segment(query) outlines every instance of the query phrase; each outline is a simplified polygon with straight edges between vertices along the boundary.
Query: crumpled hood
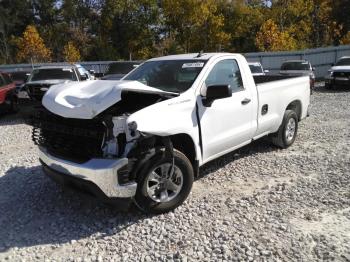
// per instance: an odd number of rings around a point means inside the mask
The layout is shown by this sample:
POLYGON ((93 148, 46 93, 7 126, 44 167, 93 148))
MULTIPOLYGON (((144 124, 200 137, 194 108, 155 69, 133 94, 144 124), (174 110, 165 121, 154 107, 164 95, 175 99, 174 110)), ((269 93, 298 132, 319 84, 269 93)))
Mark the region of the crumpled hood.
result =
POLYGON ((149 93, 170 94, 166 92, 147 86, 137 81, 119 81, 97 80, 93 80, 91 81, 77 82, 52 86, 46 93, 43 98, 42 103, 47 109, 53 113, 66 118, 91 119, 116 103, 121 100, 121 94, 122 90, 126 90, 144 93, 149 93))

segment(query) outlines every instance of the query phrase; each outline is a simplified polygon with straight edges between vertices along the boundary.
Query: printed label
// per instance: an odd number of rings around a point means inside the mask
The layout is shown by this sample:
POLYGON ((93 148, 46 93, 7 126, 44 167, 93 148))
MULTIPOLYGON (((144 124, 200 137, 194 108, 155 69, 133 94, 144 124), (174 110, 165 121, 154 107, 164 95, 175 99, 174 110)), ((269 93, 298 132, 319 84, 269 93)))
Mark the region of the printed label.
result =
POLYGON ((195 63, 184 63, 182 66, 182 68, 200 68, 204 66, 204 63, 202 62, 199 62, 195 63))

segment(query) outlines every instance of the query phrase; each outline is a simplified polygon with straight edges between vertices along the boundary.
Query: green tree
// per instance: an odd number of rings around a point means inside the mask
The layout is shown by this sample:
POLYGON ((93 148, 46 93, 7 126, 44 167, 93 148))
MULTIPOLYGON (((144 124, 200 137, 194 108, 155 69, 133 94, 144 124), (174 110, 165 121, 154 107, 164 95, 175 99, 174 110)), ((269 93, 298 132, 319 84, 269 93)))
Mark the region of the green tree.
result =
POLYGON ((154 45, 157 40, 158 35, 160 14, 159 13, 158 0, 106 0, 101 13, 102 26, 101 31, 101 40, 109 47, 115 49, 119 57, 125 59, 144 59, 150 57, 155 50, 154 45))
POLYGON ((230 37, 228 33, 224 31, 224 16, 219 12, 217 0, 207 0, 203 1, 199 0, 164 0, 162 3, 162 7, 166 26, 170 37, 174 37, 185 52, 193 51, 197 52, 202 49, 206 51, 212 51, 219 50, 223 47, 228 45, 229 39, 230 37))
POLYGON ((34 16, 31 4, 29 1, 17 0, 2 0, 0 3, 0 63, 14 63, 15 61, 16 44, 14 43, 13 39, 21 35, 24 30, 28 24, 32 24, 34 21, 34 16))

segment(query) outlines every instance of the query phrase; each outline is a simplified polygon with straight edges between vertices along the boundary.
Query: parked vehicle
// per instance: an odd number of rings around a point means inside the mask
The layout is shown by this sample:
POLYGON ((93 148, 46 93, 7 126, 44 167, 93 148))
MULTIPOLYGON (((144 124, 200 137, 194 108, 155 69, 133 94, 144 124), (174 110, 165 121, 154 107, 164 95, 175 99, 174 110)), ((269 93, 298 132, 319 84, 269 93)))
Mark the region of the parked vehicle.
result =
POLYGON ((253 76, 257 76, 266 75, 264 74, 269 73, 269 70, 264 70, 261 64, 262 63, 256 62, 249 62, 248 64, 253 76))
POLYGON ((121 62, 114 62, 108 65, 108 68, 106 72, 103 77, 100 78, 103 80, 119 80, 121 79, 127 74, 138 66, 142 62, 136 61, 125 61, 121 62))
POLYGON ((13 72, 9 72, 10 75, 16 86, 16 90, 18 98, 21 99, 29 99, 29 97, 26 91, 25 90, 25 84, 30 74, 30 72, 28 71, 15 71, 13 72))
POLYGON ((337 86, 345 86, 350 87, 350 56, 345 56, 341 58, 337 61, 337 63, 327 72, 329 72, 328 76, 325 77, 325 86, 328 90, 337 86))
POLYGON ((33 140, 39 147, 41 163, 46 174, 58 182, 87 190, 107 201, 126 205, 133 202, 145 212, 160 213, 172 210, 181 204, 190 193, 194 177, 198 175, 199 166, 260 138, 269 135, 275 145, 284 148, 291 146, 297 137, 298 122, 307 116, 310 98, 309 77, 271 76, 260 76, 253 78, 246 59, 242 55, 226 53, 210 53, 208 54, 190 54, 162 57, 149 60, 124 77, 123 81, 96 81, 89 83, 72 83, 53 86, 45 95, 42 102, 44 106, 33 120, 33 140))
POLYGON ((315 84, 315 79, 314 68, 312 67, 310 62, 306 60, 289 60, 284 62, 281 66, 280 70, 280 74, 284 75, 295 76, 309 76, 310 80, 310 88, 313 89, 315 84))
POLYGON ((40 101, 46 92, 53 85, 71 82, 78 82, 88 80, 92 80, 93 78, 89 72, 80 65, 65 65, 61 66, 44 66, 34 69, 28 79, 25 85, 25 88, 30 98, 35 101, 40 101))
POLYGON ((2 72, 0 72, 0 112, 6 111, 17 112, 18 110, 18 101, 16 93, 16 86, 14 82, 12 80, 9 74, 2 72))

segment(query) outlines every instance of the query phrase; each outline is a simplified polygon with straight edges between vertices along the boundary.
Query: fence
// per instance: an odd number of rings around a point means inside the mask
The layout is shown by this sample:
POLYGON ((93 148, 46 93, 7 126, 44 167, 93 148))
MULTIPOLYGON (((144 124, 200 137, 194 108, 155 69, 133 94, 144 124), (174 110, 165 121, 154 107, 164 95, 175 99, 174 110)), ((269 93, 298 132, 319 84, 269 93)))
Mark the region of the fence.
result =
MULTIPOLYGON (((282 52, 266 52, 250 53, 244 54, 248 61, 253 62, 260 62, 266 70, 269 70, 273 73, 277 73, 284 60, 301 59, 305 59, 310 61, 315 70, 316 77, 320 78, 325 76, 327 74, 327 70, 341 57, 346 55, 350 56, 350 45, 344 45, 344 46, 321 48, 300 51, 282 52)), ((0 71, 30 71, 34 67, 49 65, 64 65, 68 63, 43 63, 41 64, 33 64, 35 65, 26 64, 0 65, 0 71)), ((86 69, 93 70, 98 73, 104 73, 109 63, 116 61, 95 61, 93 62, 80 62, 86 69)))
POLYGON ((350 56, 350 45, 345 45, 343 46, 311 49, 301 51, 281 52, 266 52, 250 53, 244 54, 248 61, 253 62, 259 62, 263 65, 264 69, 270 70, 273 74, 274 73, 278 72, 281 65, 285 60, 304 59, 310 61, 315 70, 316 77, 321 78, 326 76, 327 72, 332 65, 342 56, 350 56))

